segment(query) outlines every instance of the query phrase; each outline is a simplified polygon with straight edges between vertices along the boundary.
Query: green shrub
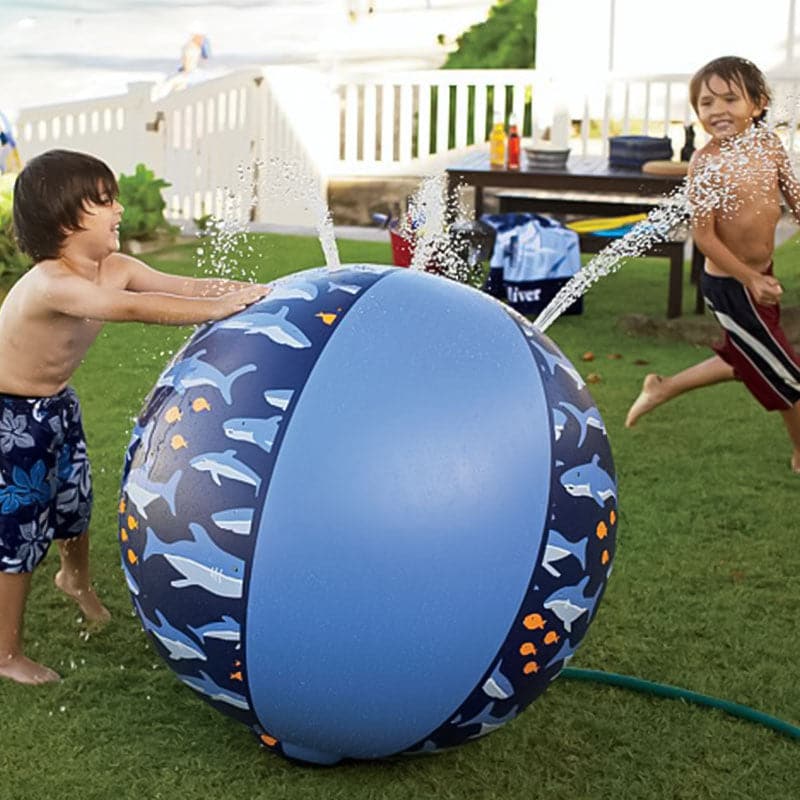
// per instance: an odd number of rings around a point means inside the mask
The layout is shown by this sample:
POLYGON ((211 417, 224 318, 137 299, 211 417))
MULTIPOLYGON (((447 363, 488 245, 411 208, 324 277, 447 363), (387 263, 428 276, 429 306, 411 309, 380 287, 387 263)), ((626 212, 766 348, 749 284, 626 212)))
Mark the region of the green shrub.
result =
POLYGON ((153 240, 162 235, 175 236, 179 229, 168 223, 164 216, 165 202, 160 191, 172 185, 165 180, 155 177, 154 172, 139 162, 133 175, 119 175, 119 200, 125 209, 120 226, 120 240, 124 243, 132 239, 141 240, 153 240))
POLYGON ((487 20, 471 27, 457 39, 457 49, 448 56, 443 68, 461 69, 466 68, 533 68, 535 64, 536 14, 537 0, 499 0, 490 10, 487 20))
POLYGON ((13 204, 13 186, 17 176, 12 173, 0 174, 0 279, 15 278, 27 270, 31 265, 31 260, 19 250, 14 234, 12 212, 13 204))

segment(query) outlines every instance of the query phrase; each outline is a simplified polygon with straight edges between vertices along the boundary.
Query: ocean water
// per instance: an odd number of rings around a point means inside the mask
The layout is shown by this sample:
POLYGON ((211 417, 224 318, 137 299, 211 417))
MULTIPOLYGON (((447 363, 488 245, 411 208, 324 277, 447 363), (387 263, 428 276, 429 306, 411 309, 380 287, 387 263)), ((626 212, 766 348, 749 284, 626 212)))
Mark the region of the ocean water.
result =
POLYGON ((122 93, 130 81, 163 81, 177 72, 182 47, 193 33, 203 33, 210 41, 211 55, 199 71, 208 78, 251 65, 308 64, 332 71, 339 69, 374 70, 401 68, 430 68, 439 66, 448 52, 436 39, 440 34, 450 43, 469 26, 485 19, 492 0, 375 0, 375 14, 366 14, 366 0, 176 0, 73 0, 69 4, 56 0, 0 0, 0 110, 13 120, 21 108, 122 93), (347 12, 351 7, 357 11, 355 18, 347 12))

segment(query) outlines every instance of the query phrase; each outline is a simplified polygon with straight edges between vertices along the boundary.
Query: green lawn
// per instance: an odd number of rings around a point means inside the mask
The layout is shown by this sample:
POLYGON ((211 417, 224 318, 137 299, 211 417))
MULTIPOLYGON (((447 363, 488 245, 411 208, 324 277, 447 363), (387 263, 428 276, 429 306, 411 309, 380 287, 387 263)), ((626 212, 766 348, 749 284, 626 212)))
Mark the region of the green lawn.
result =
MULTIPOLYGON (((311 799, 315 800, 525 798, 579 799, 796 797, 800 783, 800 742, 713 710, 606 686, 560 679, 518 719, 480 741, 434 757, 318 768, 296 766, 260 750, 250 732, 198 700, 160 661, 135 620, 119 564, 115 509, 122 459, 134 416, 169 356, 185 338, 188 331, 130 324, 108 325, 74 380, 83 400, 96 486, 92 557, 98 590, 116 617, 105 631, 87 635, 76 611, 51 586, 58 561, 54 552, 35 576, 25 635, 30 655, 62 671, 63 683, 35 689, 0 683, 0 800, 311 799)), ((799 478, 789 472, 790 447, 779 416, 765 414, 739 384, 724 384, 685 397, 652 413, 633 432, 623 429, 624 416, 647 371, 672 372, 709 355, 706 349, 667 339, 633 338, 619 332, 617 317, 635 311, 661 317, 666 303, 667 261, 641 260, 629 264, 588 292, 583 316, 560 318, 548 332, 582 373, 597 372, 602 380, 589 386, 606 422, 618 472, 620 516, 616 565, 596 621, 571 666, 613 671, 680 686, 748 705, 800 726, 800 554, 797 517, 799 478), (587 350, 596 354, 593 362, 580 359, 587 350)), ((260 279, 321 264, 320 246, 312 239, 266 235, 251 238, 260 279)), ((787 287, 786 304, 800 304, 800 250, 790 241, 776 255, 776 271, 787 287)), ((388 243, 340 242, 342 261, 390 262, 388 243)), ((191 272, 193 247, 186 244, 146 258, 162 269, 191 272)))

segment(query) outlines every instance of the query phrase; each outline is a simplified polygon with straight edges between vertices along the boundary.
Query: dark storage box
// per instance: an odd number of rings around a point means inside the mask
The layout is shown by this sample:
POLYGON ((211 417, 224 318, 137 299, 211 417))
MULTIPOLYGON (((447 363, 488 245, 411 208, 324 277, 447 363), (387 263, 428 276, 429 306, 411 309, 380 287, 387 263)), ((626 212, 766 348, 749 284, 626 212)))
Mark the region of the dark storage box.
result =
POLYGON ((636 169, 640 169, 643 164, 649 161, 660 160, 671 160, 673 153, 671 141, 668 137, 656 137, 629 135, 609 137, 609 164, 613 167, 622 167, 636 169))
MULTIPOLYGON (((517 282, 503 281, 501 268, 493 268, 487 281, 486 290, 499 299, 504 301, 518 312, 526 316, 535 316, 542 312, 560 289, 569 282, 570 278, 556 278, 517 282)), ((562 313, 566 315, 578 315, 583 313, 583 297, 581 296, 562 313)))

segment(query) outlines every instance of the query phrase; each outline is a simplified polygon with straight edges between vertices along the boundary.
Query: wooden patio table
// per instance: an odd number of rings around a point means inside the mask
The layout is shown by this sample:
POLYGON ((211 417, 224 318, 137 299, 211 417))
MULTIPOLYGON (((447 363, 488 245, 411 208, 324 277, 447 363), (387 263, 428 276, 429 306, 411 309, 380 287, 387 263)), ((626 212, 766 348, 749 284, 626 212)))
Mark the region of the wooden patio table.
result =
MULTIPOLYGON (((447 168, 448 195, 454 199, 460 185, 473 186, 475 214, 478 218, 484 211, 484 188, 497 188, 501 213, 508 211, 527 211, 557 215, 608 216, 647 213, 658 206, 684 179, 680 176, 643 173, 639 170, 610 167, 604 156, 571 156, 563 168, 527 166, 523 155, 523 169, 513 171, 489 167, 488 153, 476 151, 470 154, 461 162, 447 168)), ((682 310, 683 263, 683 241, 655 243, 644 255, 670 258, 670 272, 668 290, 667 317, 680 317, 682 310)), ((703 256, 693 243, 692 250, 692 277, 698 285, 695 307, 696 313, 703 313, 704 305, 699 288, 699 274, 703 264, 703 256)), ((609 237, 582 235, 580 241, 581 251, 596 253, 612 241, 609 237)))

